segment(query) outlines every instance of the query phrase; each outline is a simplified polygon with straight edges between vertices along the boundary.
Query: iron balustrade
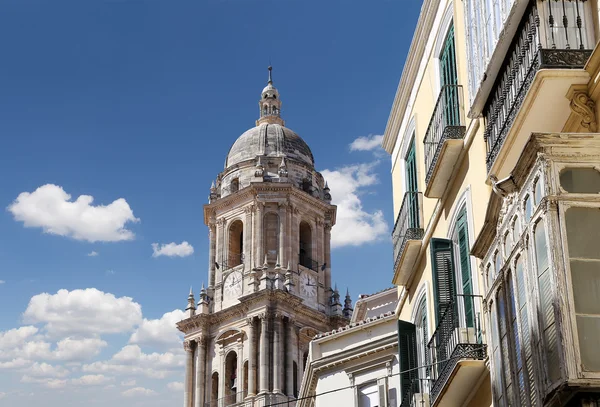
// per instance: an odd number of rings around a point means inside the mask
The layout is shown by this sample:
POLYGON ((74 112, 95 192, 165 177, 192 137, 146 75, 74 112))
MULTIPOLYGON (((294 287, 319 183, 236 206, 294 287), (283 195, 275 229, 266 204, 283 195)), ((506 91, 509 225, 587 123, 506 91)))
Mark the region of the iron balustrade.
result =
POLYGON ((456 295, 455 300, 447 304, 442 311, 436 329, 427 346, 432 366, 431 372, 433 381, 430 391, 430 400, 432 405, 451 376, 453 369, 460 359, 466 359, 483 360, 486 356, 486 346, 483 342, 481 323, 481 303, 482 297, 478 295, 468 295, 456 295))
POLYGON ((223 407, 244 406, 245 404, 244 399, 247 395, 247 391, 243 391, 241 392, 233 393, 221 398, 204 403, 204 407, 223 407), (238 402, 237 400, 241 400, 238 402))
MULTIPOLYGON (((570 69, 583 68, 590 56, 593 45, 587 38, 582 26, 582 15, 587 14, 585 7, 586 0, 542 0, 531 2, 522 19, 495 82, 483 112, 486 122, 484 136, 487 148, 486 163, 489 172, 499 152, 530 87, 537 72, 541 69, 570 69), (569 13, 575 13, 575 22, 569 20, 569 13)), ((588 15, 587 22, 591 25, 592 16, 588 15)))
POLYGON ((464 138, 466 128, 464 124, 464 113, 463 90, 461 85, 446 85, 442 87, 439 95, 424 138, 425 158, 425 162, 427 171, 426 178, 426 183, 428 183, 431 177, 445 139, 460 139, 464 138))
POLYGON ((400 210, 392 234, 394 253, 395 269, 397 269, 401 255, 407 240, 422 240, 424 232, 422 225, 421 213, 422 203, 422 193, 418 192, 406 192, 404 196, 400 210))
POLYGON ((430 387, 431 383, 431 379, 427 378, 416 378, 411 380, 411 384, 407 391, 402 396, 400 407, 429 407, 425 397, 418 397, 415 400, 415 395, 427 393, 430 387))
POLYGON ((312 259, 305 254, 301 253, 300 255, 299 253, 299 264, 314 271, 319 271, 319 266, 318 262, 312 259))

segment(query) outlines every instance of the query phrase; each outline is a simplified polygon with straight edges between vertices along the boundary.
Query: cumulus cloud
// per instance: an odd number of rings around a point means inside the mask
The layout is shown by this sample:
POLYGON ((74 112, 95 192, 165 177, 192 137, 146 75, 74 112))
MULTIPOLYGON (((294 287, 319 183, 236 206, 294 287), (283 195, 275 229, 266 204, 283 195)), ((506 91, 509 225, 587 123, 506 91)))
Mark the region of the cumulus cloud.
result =
POLYGON ((140 374, 152 378, 164 378, 179 371, 184 366, 184 358, 183 351, 177 352, 155 353, 145 354, 138 345, 127 345, 114 355, 110 360, 91 363, 81 366, 84 372, 96 373, 135 374, 140 374))
POLYGON ((71 290, 60 289, 56 294, 43 293, 32 297, 23 316, 26 323, 43 323, 46 331, 51 335, 63 335, 118 333, 130 331, 142 321, 142 315, 141 306, 129 297, 122 297, 118 298, 109 293, 105 293, 94 288, 71 290))
POLYGON ((135 379, 131 379, 131 380, 122 381, 121 384, 121 386, 128 387, 134 386, 136 385, 136 381, 135 379))
POLYGON ((76 386, 93 386, 102 385, 112 380, 112 379, 100 374, 101 375, 86 375, 71 380, 70 383, 76 386))
POLYGON ((21 368, 30 365, 31 363, 30 361, 22 358, 16 358, 6 362, 0 362, 0 370, 3 369, 10 369, 21 368))
POLYGON ((183 391, 184 387, 184 386, 183 382, 171 382, 167 384, 167 388, 172 391, 183 391))
POLYGON ((103 241, 111 242, 134 239, 134 233, 126 228, 127 223, 134 223, 140 221, 134 215, 126 199, 120 198, 107 205, 92 205, 94 198, 88 195, 80 195, 75 201, 71 201, 71 196, 58 185, 47 184, 38 188, 33 192, 22 192, 8 208, 16 221, 23 222, 25 227, 41 228, 45 233, 58 235, 91 242, 103 241))
POLYGON ((68 380, 64 379, 46 378, 38 378, 27 375, 24 375, 21 379, 21 383, 32 383, 39 384, 47 388, 52 389, 58 389, 66 387, 68 380))
POLYGON ((156 395, 157 393, 153 390, 141 387, 136 387, 122 392, 122 395, 127 397, 146 396, 156 395))
POLYGON ((159 319, 151 319, 153 320, 144 319, 140 325, 130 338, 128 343, 135 344, 148 345, 164 349, 169 349, 180 345, 181 341, 181 336, 176 327, 176 323, 184 319, 184 312, 181 310, 175 310, 165 314, 159 319))
POLYGON ((350 151, 371 151, 377 149, 381 147, 382 142, 384 135, 370 135, 368 136, 359 137, 353 141, 350 145, 350 151))
POLYGON ((89 257, 95 257, 99 255, 99 253, 95 251, 92 251, 86 255, 89 257))
POLYGON ((181 244, 171 243, 159 245, 158 243, 152 243, 152 247, 153 251, 152 257, 166 256, 171 257, 185 257, 193 254, 194 250, 192 246, 187 241, 183 241, 181 244))
POLYGON ((359 194, 367 187, 372 186, 378 183, 377 175, 373 173, 373 169, 377 163, 360 164, 347 166, 334 170, 323 170, 322 175, 327 181, 331 190, 333 204, 337 205, 337 220, 336 225, 332 230, 332 247, 357 246, 382 239, 388 235, 388 228, 381 210, 369 211, 364 210, 359 194))
POLYGON ((54 366, 47 363, 41 363, 35 362, 30 368, 26 370, 28 376, 38 377, 57 378, 63 378, 69 375, 69 370, 61 366, 54 366))
POLYGON ((25 327, 15 328, 4 332, 0 332, 0 354, 3 349, 10 349, 22 344, 26 340, 34 335, 38 332, 38 328, 31 326, 23 326, 25 327))

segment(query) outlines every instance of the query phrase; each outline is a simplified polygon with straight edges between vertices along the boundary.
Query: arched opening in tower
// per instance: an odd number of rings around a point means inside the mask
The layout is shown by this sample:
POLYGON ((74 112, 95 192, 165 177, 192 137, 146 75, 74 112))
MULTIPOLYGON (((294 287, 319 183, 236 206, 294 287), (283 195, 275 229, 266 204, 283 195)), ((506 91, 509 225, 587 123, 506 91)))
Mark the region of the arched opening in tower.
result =
POLYGON ((243 367, 243 396, 246 397, 248 393, 248 361, 245 361, 243 367))
POLYGON ((226 378, 225 387, 225 406, 236 402, 236 395, 238 391, 237 359, 237 355, 235 351, 232 351, 227 354, 225 362, 225 380, 226 378))
POLYGON ((272 264, 276 262, 277 258, 279 243, 279 216, 275 213, 271 212, 266 214, 264 218, 265 244, 267 259, 268 263, 272 264))
POLYGON ((229 244, 228 261, 228 265, 230 268, 242 264, 243 244, 243 222, 240 220, 235 220, 231 225, 229 229, 229 244))
POLYGON ((298 397, 298 366, 295 360, 293 363, 293 389, 294 397, 298 397))
POLYGON ((234 193, 238 191, 239 189, 239 178, 234 178, 233 180, 232 178, 230 185, 230 189, 231 193, 234 193))
POLYGON ((211 381, 211 406, 214 405, 216 406, 218 402, 219 398, 219 393, 218 389, 219 383, 219 375, 216 371, 212 374, 211 381))
POLYGON ((307 222, 303 221, 300 223, 299 234, 299 263, 303 266, 309 268, 314 269, 312 262, 312 233, 310 225, 307 222))

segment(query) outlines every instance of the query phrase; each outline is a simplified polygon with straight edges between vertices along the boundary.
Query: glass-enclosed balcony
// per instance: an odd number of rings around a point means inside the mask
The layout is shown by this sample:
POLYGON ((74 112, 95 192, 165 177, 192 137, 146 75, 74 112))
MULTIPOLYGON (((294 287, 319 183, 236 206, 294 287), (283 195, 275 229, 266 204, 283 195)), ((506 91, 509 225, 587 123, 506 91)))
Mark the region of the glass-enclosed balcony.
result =
POLYGON ((431 406, 448 406, 463 405, 471 390, 473 385, 481 376, 485 369, 486 346, 483 339, 481 325, 481 296, 465 295, 456 295, 456 299, 441 309, 438 325, 428 344, 429 358, 433 362, 431 372, 432 380, 429 395, 431 406))
POLYGON ((409 278, 421 247, 423 236, 424 235, 422 213, 422 194, 419 192, 406 192, 392 233, 392 237, 394 250, 394 275, 393 282, 397 285, 405 285, 409 278))
POLYGON ((565 96, 570 86, 585 79, 583 73, 578 75, 574 70, 583 68, 595 44, 593 30, 594 23, 590 0, 538 0, 530 3, 523 16, 497 76, 483 111, 486 126, 484 135, 487 146, 486 162, 488 171, 501 178, 506 175, 500 169, 504 162, 514 164, 519 155, 512 157, 503 146, 516 153, 521 150, 526 140, 519 140, 534 131, 560 131, 567 117, 569 110, 565 96), (551 74, 549 70, 564 70, 561 74, 551 74), (536 81, 539 71, 545 72, 543 77, 536 81))
POLYGON ((436 103, 434 111, 427 129, 424 141, 425 166, 427 170, 426 177, 426 186, 425 197, 441 198, 463 146, 463 140, 465 133, 464 117, 463 88, 459 85, 444 85, 441 90, 436 103))

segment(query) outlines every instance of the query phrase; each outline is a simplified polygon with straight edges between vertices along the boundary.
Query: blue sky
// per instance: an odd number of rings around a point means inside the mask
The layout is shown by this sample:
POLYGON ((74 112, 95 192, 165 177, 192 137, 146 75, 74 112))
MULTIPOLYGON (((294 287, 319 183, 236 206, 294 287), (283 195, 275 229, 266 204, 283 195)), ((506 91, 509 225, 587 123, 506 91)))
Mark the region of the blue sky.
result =
POLYGON ((181 404, 183 371, 179 339, 172 326, 185 306, 190 284, 197 289, 207 276, 207 229, 203 222, 202 204, 206 204, 210 183, 222 169, 227 150, 239 135, 255 124, 259 94, 266 81, 269 60, 274 67, 274 82, 280 91, 286 125, 302 136, 312 149, 317 167, 328 179, 340 216, 334 231, 333 276, 341 291, 349 287, 352 297, 391 286, 392 264, 391 230, 393 223, 389 158, 374 140, 383 133, 421 4, 418 0, 323 1, 161 0, 5 0, 0 18, 0 132, 2 139, 0 167, 0 269, 0 406, 80 406, 84 400, 119 407, 138 403, 160 406, 181 404), (194 248, 177 252, 186 256, 153 256, 152 244, 184 243, 194 248))

